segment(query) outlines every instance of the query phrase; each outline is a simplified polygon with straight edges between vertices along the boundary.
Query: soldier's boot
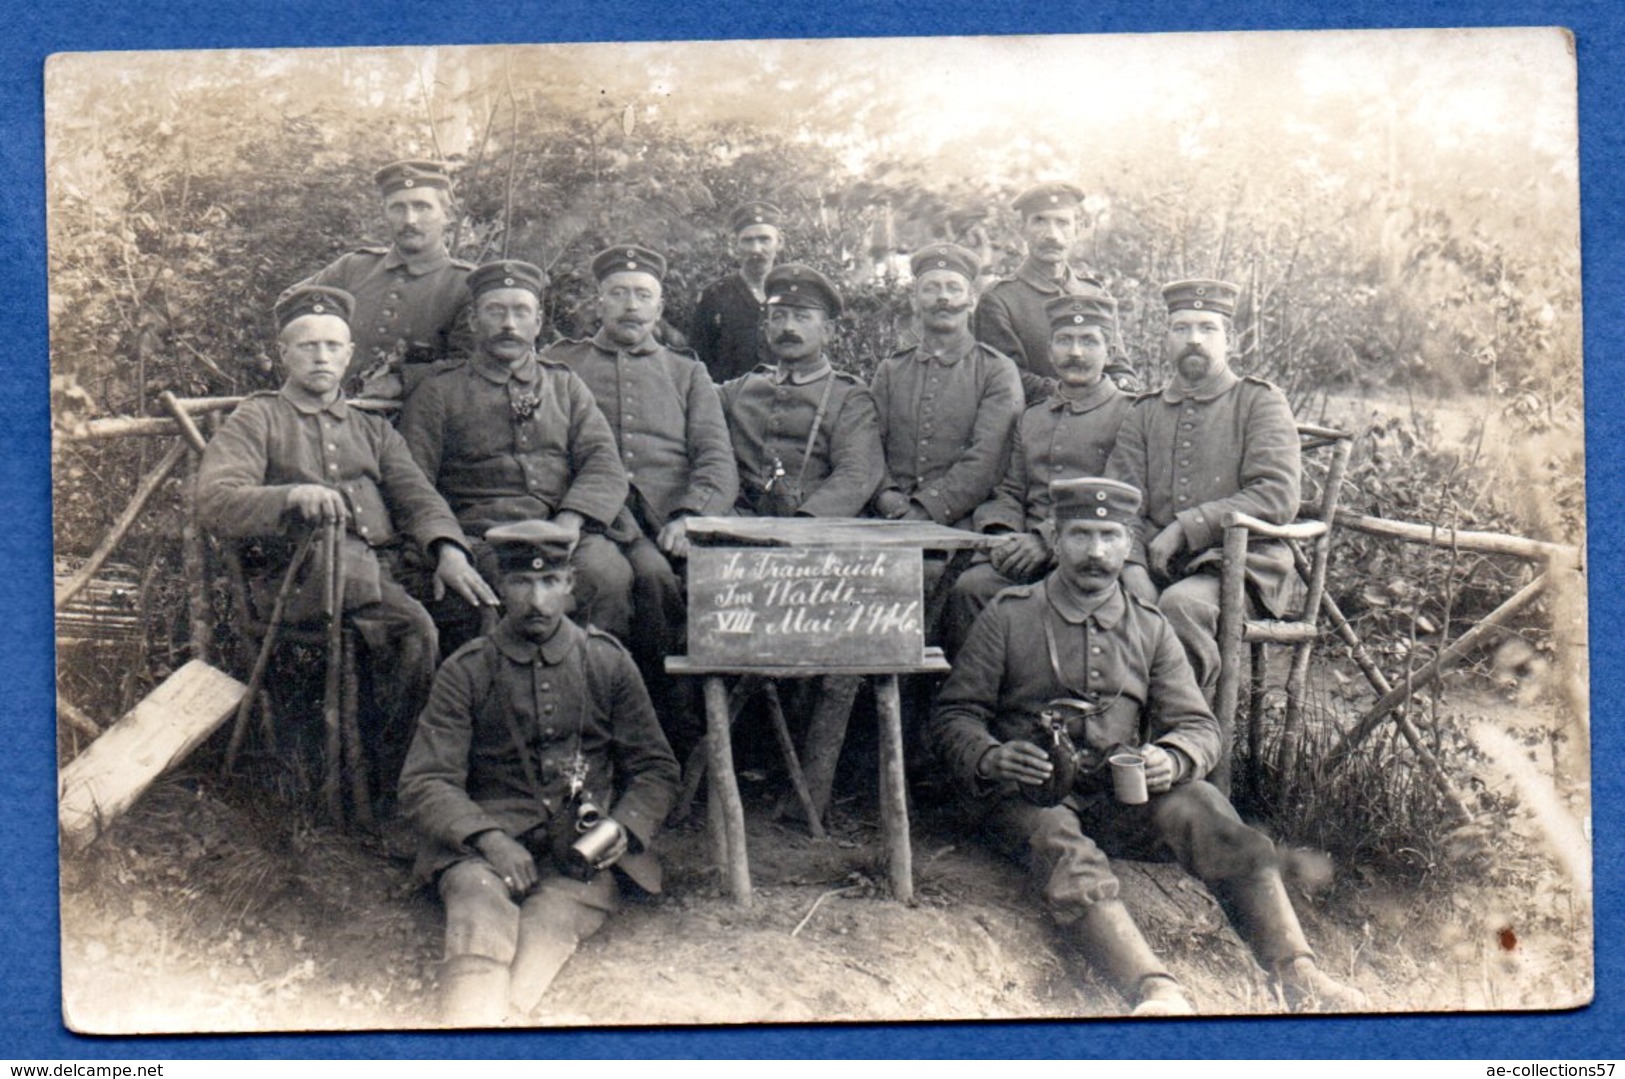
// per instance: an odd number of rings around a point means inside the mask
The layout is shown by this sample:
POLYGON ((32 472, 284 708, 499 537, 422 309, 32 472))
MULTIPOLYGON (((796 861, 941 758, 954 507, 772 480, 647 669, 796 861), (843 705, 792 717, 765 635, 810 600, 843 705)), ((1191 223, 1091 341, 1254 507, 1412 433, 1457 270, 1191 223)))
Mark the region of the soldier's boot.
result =
POLYGON ((1121 900, 1112 899, 1095 903, 1081 919, 1071 927, 1072 938, 1083 954, 1132 1005, 1130 1014, 1137 1017, 1194 1015, 1195 1010, 1185 993, 1148 944, 1121 900))
POLYGON ((1229 901, 1238 923, 1237 927, 1265 968, 1272 973, 1288 1007, 1295 1011, 1359 1011, 1369 1006, 1362 991, 1333 979, 1318 967, 1278 870, 1272 868, 1245 878, 1229 881, 1216 890, 1229 901))
POLYGON ((494 1027, 502 1024, 508 1013, 510 986, 510 973, 508 965, 492 958, 476 955, 456 955, 446 959, 441 970, 441 1018, 445 1025, 455 1027, 494 1027))

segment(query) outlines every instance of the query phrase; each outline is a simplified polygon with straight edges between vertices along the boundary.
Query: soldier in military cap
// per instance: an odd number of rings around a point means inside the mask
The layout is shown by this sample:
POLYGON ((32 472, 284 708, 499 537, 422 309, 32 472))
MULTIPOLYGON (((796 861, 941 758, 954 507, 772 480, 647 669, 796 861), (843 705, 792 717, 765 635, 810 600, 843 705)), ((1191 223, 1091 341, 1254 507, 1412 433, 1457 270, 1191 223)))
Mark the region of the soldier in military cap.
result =
POLYGON ((738 493, 738 475, 718 393, 703 364, 688 353, 662 346, 653 333, 662 315, 665 260, 660 254, 632 244, 621 244, 599 253, 592 261, 603 325, 592 338, 550 345, 541 358, 565 364, 589 387, 613 431, 631 489, 612 534, 632 568, 634 614, 628 643, 669 725, 681 710, 668 707, 671 687, 663 669, 664 656, 681 653, 686 619, 686 593, 677 569, 687 558, 686 517, 730 513, 738 493))
MULTIPOLYGON (((1058 377, 1049 357, 1049 321, 1043 306, 1058 295, 1104 294, 1104 284, 1086 272, 1080 274, 1069 265, 1068 254, 1078 238, 1084 193, 1069 183, 1045 183, 1025 191, 1013 203, 1029 253, 1013 276, 999 280, 982 294, 976 310, 974 325, 976 338, 1012 358, 1021 371, 1027 404, 1036 404, 1049 396, 1058 377)), ((1121 358, 1114 356, 1108 360, 1107 374, 1126 389, 1135 389, 1137 374, 1121 358)))
MULTIPOLYGON (((1107 473, 1144 491, 1145 499, 1135 550, 1124 580, 1141 595, 1154 596, 1185 646, 1205 696, 1211 703, 1220 671, 1217 639, 1223 515, 1235 510, 1277 525, 1290 522, 1299 511, 1301 474, 1300 443, 1290 406, 1281 390, 1260 378, 1238 376, 1227 364, 1239 287, 1221 280, 1197 279, 1173 282, 1161 290, 1169 312, 1165 353, 1176 374, 1163 391, 1140 396, 1123 422, 1107 473)), ((1248 592, 1274 617, 1288 611, 1302 590, 1290 550, 1278 542, 1253 542, 1247 557, 1248 592)), ((1222 731, 1224 750, 1210 779, 1223 791, 1229 792, 1231 730, 1222 731)))
POLYGON ((1056 568, 1039 582, 1004 589, 977 620, 936 703, 927 734, 979 831, 1028 867, 1051 916, 1077 947, 1121 992, 1136 1015, 1191 1015, 1192 1002, 1146 942, 1122 901, 1107 855, 1175 859, 1212 888, 1291 1007, 1345 1010, 1363 1006, 1363 995, 1320 971, 1283 885, 1274 843, 1242 823, 1224 794, 1201 779, 1222 753, 1217 722, 1197 687, 1179 640, 1155 606, 1123 588, 1119 579, 1140 520, 1140 491, 1109 479, 1085 476, 1052 484, 1056 568), (1114 797, 1109 758, 1125 754, 1142 760, 1145 794, 1134 803, 1114 797))
MULTIPOLYGON (((585 383, 560 361, 538 357, 533 346, 541 327, 545 278, 538 266, 518 260, 502 260, 477 267, 468 277, 473 303, 470 320, 478 350, 468 360, 440 366, 407 401, 399 427, 414 457, 449 502, 468 536, 479 538, 496 525, 526 520, 552 520, 577 533, 576 570, 577 617, 626 639, 630 626, 631 568, 615 543, 605 535, 627 500, 628 483, 614 435, 585 383)), ((481 632, 481 611, 448 599, 431 607, 449 649, 481 632)), ((483 544, 475 542, 480 568, 494 581, 494 570, 483 544)))
POLYGON ((450 177, 444 164, 435 161, 403 160, 386 165, 374 175, 392 245, 359 247, 300 283, 343 288, 356 298, 353 322, 355 354, 345 375, 347 388, 361 396, 390 399, 402 397, 420 382, 434 362, 467 354, 473 349, 466 316, 470 297, 464 284, 473 264, 450 257, 444 237, 453 212, 450 177))
MULTIPOLYGON (((342 290, 306 285, 289 291, 277 303, 278 347, 285 378, 280 390, 253 394, 227 419, 203 453, 198 479, 198 514, 205 527, 222 537, 277 537, 336 521, 343 522, 343 613, 360 640, 366 705, 361 716, 373 774, 372 791, 388 803, 416 714, 422 706, 439 656, 436 628, 427 613, 394 579, 387 563, 398 547, 409 541, 433 563, 435 587, 452 589, 468 603, 495 603, 495 596, 470 563, 467 543, 454 515, 413 460, 403 440, 383 417, 348 407, 339 389, 352 349, 349 326, 354 300, 342 290)), ((321 583, 328 579, 319 559, 308 565, 285 611, 291 622, 321 614, 321 583)), ((285 566, 271 565, 273 577, 285 566)))
POLYGON ((717 384, 739 377, 770 358, 763 331, 766 295, 765 282, 782 248, 781 224, 782 210, 768 202, 750 200, 729 213, 728 224, 733 236, 733 253, 739 264, 739 271, 712 283, 703 291, 691 323, 690 343, 717 384))
POLYGON ((500 577, 503 617, 492 633, 461 648, 440 669, 401 776, 401 803, 422 836, 415 870, 420 880, 435 883, 447 913, 441 981, 442 1021, 452 1026, 485 1026, 525 1021, 580 941, 597 931, 618 907, 620 875, 646 892, 659 892, 662 875, 650 847, 676 797, 679 771, 631 657, 613 637, 593 627, 580 629, 564 617, 572 603, 575 530, 555 522, 529 520, 492 527, 486 534, 500 577))
MULTIPOLYGON (((739 513, 763 516, 857 517, 863 513, 884 475, 884 461, 873 396, 857 377, 833 369, 823 351, 842 311, 842 297, 827 277, 806 265, 792 264, 776 267, 767 277, 767 340, 777 365, 763 366, 720 387, 740 475, 739 513)), ((810 690, 816 702, 806 731, 807 746, 840 746, 860 679, 825 675, 810 690)), ((820 814, 827 807, 837 761, 833 753, 803 756, 809 791, 820 814)))
POLYGON ((1049 492, 1052 481, 1102 473, 1132 399, 1103 373, 1109 359, 1111 336, 1117 321, 1115 300, 1104 294, 1054 296, 1044 307, 1050 324, 1049 358, 1058 374, 1057 388, 1046 400, 1027 409, 1018 421, 1006 472, 990 498, 974 510, 974 529, 1007 537, 982 560, 973 565, 956 581, 946 609, 945 646, 953 656, 987 602, 1004 587, 1036 580, 1053 569, 1053 529, 1049 492))

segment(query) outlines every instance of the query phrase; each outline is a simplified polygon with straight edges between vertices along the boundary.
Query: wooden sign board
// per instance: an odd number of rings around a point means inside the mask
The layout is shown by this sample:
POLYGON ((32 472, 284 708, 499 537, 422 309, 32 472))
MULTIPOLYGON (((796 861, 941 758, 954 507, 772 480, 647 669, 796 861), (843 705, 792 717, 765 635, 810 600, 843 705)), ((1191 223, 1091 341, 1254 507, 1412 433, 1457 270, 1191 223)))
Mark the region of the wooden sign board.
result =
POLYGON ((916 547, 763 548, 694 547, 689 557, 688 657, 697 664, 709 666, 819 667, 844 666, 884 668, 919 665, 924 651, 922 555, 916 547))

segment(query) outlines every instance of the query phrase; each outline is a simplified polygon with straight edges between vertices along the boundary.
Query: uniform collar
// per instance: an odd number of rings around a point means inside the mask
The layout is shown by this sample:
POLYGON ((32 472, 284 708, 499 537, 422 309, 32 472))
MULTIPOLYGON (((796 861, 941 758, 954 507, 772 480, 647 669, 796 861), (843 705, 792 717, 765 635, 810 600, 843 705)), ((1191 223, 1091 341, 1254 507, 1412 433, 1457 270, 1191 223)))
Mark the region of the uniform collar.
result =
POLYGON ((757 293, 745 278, 742 271, 734 273, 733 278, 740 292, 745 296, 765 306, 765 281, 762 294, 758 297, 757 293))
POLYGON ((516 367, 486 353, 480 349, 476 349, 471 362, 473 369, 490 382, 500 385, 513 381, 529 384, 537 378, 537 362, 534 350, 528 352, 516 367))
POLYGON ((1097 383, 1084 391, 1080 396, 1073 398, 1064 397, 1059 390, 1052 394, 1047 403, 1052 412, 1067 411, 1077 414, 1091 411, 1116 396, 1121 392, 1109 376, 1103 374, 1097 383))
POLYGON ((1064 274, 1060 279, 1051 278, 1035 259, 1028 256, 1017 270, 1016 277, 1040 292, 1051 295, 1061 295, 1074 277, 1071 266, 1064 264, 1064 274))
POLYGON ((1062 580, 1059 572, 1053 571, 1044 581, 1046 596, 1051 607, 1069 624, 1079 625, 1091 618, 1100 628, 1109 630, 1115 627, 1126 612, 1126 600, 1120 583, 1102 598, 1091 600, 1080 596, 1062 580))
POLYGON ((383 268, 388 269, 405 268, 410 276, 421 276, 441 269, 450 264, 451 258, 443 244, 438 253, 415 260, 410 260, 400 252, 398 248, 391 246, 383 261, 383 268))
POLYGON ((500 621, 491 635, 491 640, 502 654, 516 663, 531 664, 539 657, 547 666, 555 666, 561 662, 575 644, 582 630, 567 618, 562 619, 554 634, 538 646, 517 633, 506 620, 500 621))
POLYGON ((342 395, 336 395, 334 400, 324 405, 315 404, 306 399, 296 397, 285 383, 277 393, 299 413, 313 416, 324 412, 340 420, 346 417, 348 407, 342 395))
POLYGON ((1211 376, 1201 384, 1194 388, 1186 388, 1176 381, 1171 381, 1161 394, 1164 401, 1170 404, 1180 404, 1187 398, 1200 402, 1209 402, 1221 396, 1239 383, 1240 377, 1226 364, 1222 370, 1211 376))
POLYGON ((640 356, 651 354, 660 350, 661 346, 652 333, 639 345, 631 347, 621 346, 609 336, 605 328, 601 327, 590 340, 594 346, 603 351, 613 354, 623 353, 640 356))
POLYGON ((820 356, 816 367, 801 369, 790 369, 782 365, 775 365, 772 377, 774 384, 806 385, 823 379, 832 373, 832 369, 827 359, 820 356))
POLYGON ((914 357, 917 362, 926 363, 934 361, 941 366, 952 367, 969 355, 976 347, 977 343, 973 334, 967 328, 959 337, 940 353, 932 352, 922 340, 914 349, 914 357))

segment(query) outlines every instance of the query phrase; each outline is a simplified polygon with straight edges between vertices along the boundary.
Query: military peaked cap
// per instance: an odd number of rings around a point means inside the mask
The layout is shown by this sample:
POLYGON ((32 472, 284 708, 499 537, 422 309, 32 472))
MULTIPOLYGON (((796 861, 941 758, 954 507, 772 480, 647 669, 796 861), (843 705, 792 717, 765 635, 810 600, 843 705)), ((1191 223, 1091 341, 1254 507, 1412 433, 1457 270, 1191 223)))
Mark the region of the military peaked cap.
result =
POLYGON ((973 283, 980 271, 980 262, 974 253, 959 245, 948 243, 935 243, 914 252, 910 260, 911 271, 916 278, 931 270, 947 269, 958 273, 973 283))
POLYGON ((620 272, 641 272, 649 274, 662 281, 666 271, 666 260, 658 253, 634 244, 624 244, 605 249, 594 256, 590 267, 595 279, 601 281, 609 275, 620 272))
POLYGON ((1167 284, 1161 290, 1169 313, 1184 309, 1212 311, 1231 318, 1235 312, 1240 292, 1240 287, 1227 282, 1211 279, 1188 279, 1167 284))
POLYGON ((476 297, 487 291, 504 288, 521 288, 533 292, 539 299, 545 294, 546 280, 544 272, 533 264, 518 260, 501 260, 480 265, 469 273, 467 283, 470 293, 476 297))
POLYGON ((1117 308, 1115 300, 1105 292, 1091 292, 1080 295, 1061 295, 1046 302, 1044 308, 1051 330, 1074 325, 1095 325, 1112 328, 1116 323, 1117 308))
POLYGON ((492 527, 485 534, 484 539, 492 548, 497 559, 500 573, 537 572, 568 567, 578 538, 574 530, 550 521, 526 520, 492 527))
POLYGON ((429 160, 403 160, 389 164, 378 170, 374 178, 381 194, 386 196, 402 189, 431 187, 449 191, 452 184, 445 163, 429 160))
POLYGON ((768 225, 777 227, 781 224, 783 213, 779 208, 765 201, 751 201, 740 205, 731 211, 728 217, 728 224, 734 233, 738 233, 754 225, 768 225))
POLYGON ((349 323, 356 300, 348 291, 324 286, 299 285, 288 289, 279 296, 274 307, 274 314, 279 330, 298 318, 313 315, 333 315, 349 323))
POLYGON ((1072 519, 1083 519, 1114 522, 1131 528, 1137 524, 1142 500, 1140 491, 1131 485, 1100 477, 1083 477, 1055 481, 1050 484, 1053 517, 1056 522, 1072 519))
POLYGON ((838 317, 842 312, 843 305, 840 293, 829 279, 817 270, 802 264, 785 264, 770 271, 765 280, 766 301, 768 305, 809 308, 822 308, 832 317, 838 317))
POLYGON ((1013 208, 1023 215, 1061 208, 1070 209, 1076 208, 1085 198, 1085 193, 1079 188, 1069 183, 1057 182, 1038 185, 1022 193, 1013 203, 1013 208))

